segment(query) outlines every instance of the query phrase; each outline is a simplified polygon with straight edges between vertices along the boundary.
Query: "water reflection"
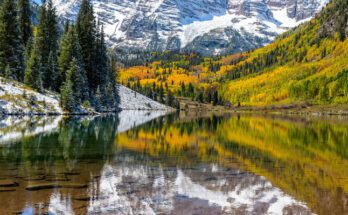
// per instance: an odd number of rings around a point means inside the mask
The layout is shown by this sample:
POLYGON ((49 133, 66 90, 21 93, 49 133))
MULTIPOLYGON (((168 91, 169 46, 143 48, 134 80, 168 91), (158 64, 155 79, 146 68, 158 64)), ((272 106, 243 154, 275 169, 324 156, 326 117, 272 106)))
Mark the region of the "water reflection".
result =
POLYGON ((273 187, 271 183, 264 178, 256 175, 234 169, 216 168, 216 166, 209 166, 201 165, 195 168, 188 169, 184 169, 177 167, 145 166, 141 165, 123 164, 119 165, 105 165, 102 171, 102 175, 100 181, 96 183, 100 188, 98 196, 88 207, 88 212, 100 212, 103 214, 113 213, 120 214, 232 214, 280 214, 284 212, 295 214, 309 214, 309 209, 302 203, 285 194, 277 188, 273 187))
POLYGON ((9 122, 0 128, 0 166, 0 197, 2 204, 8 207, 0 206, 0 214, 20 213, 29 214, 51 213, 56 214, 253 214, 347 214, 348 168, 348 124, 346 119, 330 118, 287 118, 256 116, 213 116, 202 118, 181 117, 175 114, 163 116, 163 112, 128 112, 115 116, 64 119, 50 118, 27 122, 15 118, 12 128, 9 122), (23 126, 22 136, 1 139, 9 133, 16 132, 17 125, 30 125, 30 132, 23 126))

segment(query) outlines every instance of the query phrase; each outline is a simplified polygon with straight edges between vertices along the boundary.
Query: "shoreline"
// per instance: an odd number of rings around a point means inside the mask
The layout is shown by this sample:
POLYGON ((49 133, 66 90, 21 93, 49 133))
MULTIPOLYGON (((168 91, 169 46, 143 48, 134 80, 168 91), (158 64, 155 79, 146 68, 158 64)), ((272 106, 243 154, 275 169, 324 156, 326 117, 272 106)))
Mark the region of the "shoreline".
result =
POLYGON ((274 105, 261 107, 243 107, 235 108, 234 110, 235 112, 244 113, 263 113, 268 114, 266 113, 275 114, 299 115, 314 115, 319 116, 342 115, 348 115, 348 104, 330 104, 320 105, 298 104, 293 104, 291 105, 277 105, 279 106, 274 105))
POLYGON ((311 115, 323 116, 326 115, 348 115, 348 104, 324 104, 320 105, 304 103, 297 103, 282 105, 253 106, 230 107, 218 105, 214 107, 212 104, 204 103, 200 103, 192 100, 188 98, 179 98, 180 104, 180 111, 196 112, 200 113, 207 112, 214 112, 219 113, 223 112, 228 113, 255 113, 272 114, 311 115))
POLYGON ((0 117, 3 116, 95 116, 113 114, 117 114, 123 111, 148 111, 152 112, 161 111, 165 111, 169 113, 171 112, 175 112, 176 110, 177 109, 173 109, 167 108, 169 109, 120 109, 116 111, 104 112, 94 112, 68 113, 67 112, 61 113, 0 113, 0 117))

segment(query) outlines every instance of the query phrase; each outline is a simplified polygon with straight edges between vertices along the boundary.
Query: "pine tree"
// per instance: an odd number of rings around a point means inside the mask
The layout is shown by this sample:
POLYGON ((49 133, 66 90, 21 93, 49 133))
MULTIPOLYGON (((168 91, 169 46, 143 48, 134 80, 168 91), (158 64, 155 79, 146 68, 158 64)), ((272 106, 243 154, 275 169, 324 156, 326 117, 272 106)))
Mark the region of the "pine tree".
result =
POLYGON ((61 99, 60 97, 61 106, 65 111, 72 112, 74 111, 76 107, 75 100, 73 93, 73 84, 71 80, 67 80, 62 86, 60 92, 61 90, 61 99))
POLYGON ((96 26, 95 19, 93 13, 93 9, 89 1, 90 0, 82 0, 80 10, 77 18, 76 25, 76 29, 79 41, 80 47, 81 45, 82 58, 85 68, 87 76, 90 89, 96 91, 98 84, 98 77, 96 77, 97 72, 95 72, 97 68, 95 54, 96 56, 96 26))
POLYGON ((210 91, 209 90, 207 94, 206 101, 209 103, 211 103, 212 99, 212 95, 210 91))
POLYGON ((69 70, 67 72, 67 81, 71 81, 72 82, 72 86, 74 97, 76 104, 81 104, 84 100, 86 96, 85 97, 86 87, 86 77, 85 72, 78 60, 75 58, 73 58, 70 64, 69 70))
POLYGON ((25 46, 26 46, 28 41, 32 36, 32 27, 31 18, 32 14, 30 6, 30 1, 28 0, 18 0, 18 16, 19 28, 21 33, 22 45, 25 46))
POLYGON ((96 54, 95 58, 96 70, 95 72, 97 85, 105 85, 107 81, 107 71, 108 63, 107 50, 105 42, 103 26, 101 26, 101 30, 96 32, 97 37, 96 44, 96 54))
POLYGON ((213 105, 216 106, 219 102, 218 92, 216 90, 213 95, 213 105))
POLYGON ((25 49, 24 56, 24 65, 26 66, 28 63, 30 59, 32 49, 33 43, 33 39, 31 36, 27 42, 25 49))
POLYGON ((43 84, 44 88, 54 88, 57 90, 55 86, 51 86, 52 84, 58 82, 52 78, 59 76, 57 74, 57 69, 53 70, 51 66, 47 63, 51 52, 53 57, 51 60, 51 64, 57 64, 58 43, 59 35, 57 18, 56 11, 53 5, 52 0, 49 0, 43 4, 40 8, 39 17, 39 22, 37 28, 37 35, 40 39, 40 43, 39 45, 42 69, 43 73, 43 84))
MULTIPOLYGON (((46 67, 47 74, 51 74, 50 78, 51 84, 47 84, 46 86, 49 90, 53 90, 58 91, 59 87, 59 84, 57 80, 58 79, 57 68, 57 54, 55 51, 51 51, 48 58, 47 69, 46 67)), ((47 79, 46 81, 48 81, 47 79)))
POLYGON ((173 94, 171 90, 167 92, 166 105, 172 107, 174 106, 174 99, 175 99, 173 94))
POLYGON ((116 58, 114 53, 111 53, 109 59, 109 63, 107 79, 108 81, 107 92, 109 97, 113 99, 110 100, 111 107, 112 106, 116 107, 119 102, 120 102, 120 98, 118 93, 117 82, 117 76, 118 74, 116 70, 116 58))
POLYGON ((31 51, 30 59, 28 60, 25 72, 24 83, 29 86, 40 91, 42 90, 42 70, 40 54, 39 53, 38 38, 36 38, 34 42, 34 45, 31 51))
POLYGON ((162 103, 164 103, 164 92, 163 83, 161 83, 159 93, 159 101, 162 103))
POLYGON ((182 82, 181 85, 181 92, 180 90, 181 96, 185 96, 186 94, 186 87, 184 82, 182 82))
POLYGON ((198 94, 197 99, 198 102, 203 103, 204 100, 204 96, 202 91, 201 90, 198 94))
POLYGON ((16 8, 15 4, 13 0, 4 0, 1 6, 0 13, 0 74, 4 75, 8 78, 23 81, 23 50, 21 42, 20 33, 18 26, 16 8))
POLYGON ((84 65, 82 61, 81 54, 81 48, 79 44, 77 35, 74 26, 71 26, 68 28, 68 32, 65 32, 61 41, 60 48, 60 53, 58 59, 58 69, 59 71, 58 86, 61 86, 62 84, 66 79, 66 75, 68 70, 71 65, 71 63, 74 59, 76 63, 82 71, 80 72, 84 81, 85 86, 83 88, 83 94, 81 98, 81 99, 86 100, 88 99, 89 92, 87 79, 85 70, 84 69, 84 65))

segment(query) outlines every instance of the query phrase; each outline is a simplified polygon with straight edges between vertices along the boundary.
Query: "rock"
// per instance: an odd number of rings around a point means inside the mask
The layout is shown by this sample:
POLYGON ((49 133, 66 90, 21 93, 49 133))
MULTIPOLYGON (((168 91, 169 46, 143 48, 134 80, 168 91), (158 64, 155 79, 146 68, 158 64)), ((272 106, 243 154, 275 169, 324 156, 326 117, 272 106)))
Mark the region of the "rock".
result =
POLYGON ((106 196, 93 196, 95 197, 84 195, 80 195, 78 196, 73 197, 74 200, 81 201, 87 201, 85 202, 92 200, 101 200, 109 198, 106 196))
POLYGON ((30 191, 34 191, 47 189, 60 188, 60 185, 56 183, 40 183, 42 184, 38 184, 28 185, 26 188, 26 190, 30 191))
POLYGON ((69 176, 70 175, 71 176, 76 175, 80 175, 80 173, 78 172, 71 171, 73 172, 64 172, 65 175, 69 176))
POLYGON ((0 193, 5 192, 13 192, 17 190, 15 188, 7 187, 0 187, 0 193))
POLYGON ((63 187, 61 188, 66 188, 77 189, 86 188, 88 187, 87 184, 73 183, 61 183, 63 184, 59 184, 63 187))
POLYGON ((66 181, 70 181, 70 179, 62 177, 58 177, 60 178, 50 178, 46 179, 46 181, 51 182, 55 182, 66 181))
POLYGON ((23 180, 28 181, 38 181, 46 179, 45 178, 45 176, 41 175, 37 175, 39 176, 32 176, 24 178, 23 180))
POLYGON ((18 183, 15 182, 9 179, 2 179, 4 180, 0 180, 0 187, 13 187, 18 186, 18 183))
POLYGON ((26 190, 31 191, 35 191, 47 189, 61 188, 78 189, 87 188, 87 184, 71 183, 39 183, 37 184, 32 184, 27 186, 26 189, 26 190))

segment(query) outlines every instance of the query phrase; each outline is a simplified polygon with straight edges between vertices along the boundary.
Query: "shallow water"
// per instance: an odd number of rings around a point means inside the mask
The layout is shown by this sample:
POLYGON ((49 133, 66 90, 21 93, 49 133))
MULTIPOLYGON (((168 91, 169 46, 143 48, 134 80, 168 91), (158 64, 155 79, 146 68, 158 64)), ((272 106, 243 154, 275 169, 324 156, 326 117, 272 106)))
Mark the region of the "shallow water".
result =
POLYGON ((209 116, 202 117, 173 114, 164 116, 164 112, 141 112, 133 111, 121 113, 117 116, 108 116, 64 119, 60 117, 15 118, 9 117, 0 119, 0 214, 22 213, 27 214, 141 214, 335 214, 348 214, 348 119, 343 117, 294 117, 239 115, 209 116))

